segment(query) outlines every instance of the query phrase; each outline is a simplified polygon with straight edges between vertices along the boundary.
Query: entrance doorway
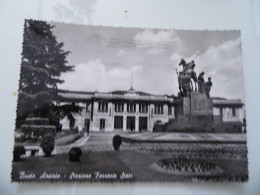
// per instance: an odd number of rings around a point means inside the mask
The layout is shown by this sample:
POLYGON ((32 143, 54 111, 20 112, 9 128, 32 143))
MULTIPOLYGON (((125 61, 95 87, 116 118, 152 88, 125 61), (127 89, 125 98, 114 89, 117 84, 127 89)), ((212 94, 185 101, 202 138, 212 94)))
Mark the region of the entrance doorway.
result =
POLYGON ((105 119, 100 119, 100 130, 106 129, 105 128, 105 119))
POLYGON ((75 124, 75 119, 71 119, 70 122, 69 126, 70 124, 70 128, 74 128, 75 124))
POLYGON ((139 127, 140 131, 145 130, 147 130, 147 117, 139 117, 139 127))
POLYGON ((123 129, 123 116, 115 116, 114 121, 114 129, 123 129))
POLYGON ((127 117, 127 129, 131 129, 129 130, 133 131, 135 130, 135 117, 127 117))
POLYGON ((90 123, 90 119, 85 119, 85 123, 84 126, 87 132, 88 130, 89 132, 90 123))

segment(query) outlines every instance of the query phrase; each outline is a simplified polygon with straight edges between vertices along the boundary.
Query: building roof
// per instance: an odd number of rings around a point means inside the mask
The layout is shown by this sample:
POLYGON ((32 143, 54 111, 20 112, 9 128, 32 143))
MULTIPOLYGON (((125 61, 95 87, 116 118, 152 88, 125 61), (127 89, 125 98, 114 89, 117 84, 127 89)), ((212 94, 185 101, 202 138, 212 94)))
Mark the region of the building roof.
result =
POLYGON ((59 90, 59 95, 64 101, 64 99, 72 101, 79 101, 95 99, 99 99, 118 100, 123 100, 144 101, 154 101, 173 102, 173 96, 161 95, 156 95, 147 93, 140 91, 136 91, 132 88, 127 91, 121 90, 117 90, 110 92, 100 92, 96 91, 92 92, 76 91, 63 90, 59 90))
MULTIPOLYGON (((174 102, 178 104, 180 98, 177 98, 173 96, 175 95, 168 96, 170 95, 155 95, 140 91, 136 91, 131 87, 128 91, 124 90, 117 90, 109 92, 101 92, 95 91, 91 92, 85 91, 77 91, 63 90, 59 90, 59 95, 61 98, 61 100, 72 101, 85 101, 97 99, 96 100, 104 99, 108 100, 133 101, 144 101, 157 102, 174 103, 174 102)), ((242 106, 244 105, 240 99, 228 99, 217 97, 212 97, 213 105, 216 106, 242 106)))
POLYGON ((131 93, 135 93, 141 95, 151 95, 151 94, 144 92, 140 91, 136 91, 132 88, 131 87, 128 91, 122 90, 116 90, 109 93, 116 94, 121 94, 122 95, 130 92, 131 93))
POLYGON ((212 97, 213 103, 216 106, 242 106, 245 104, 243 104, 241 99, 228 99, 224 98, 214 97, 213 99, 212 97))

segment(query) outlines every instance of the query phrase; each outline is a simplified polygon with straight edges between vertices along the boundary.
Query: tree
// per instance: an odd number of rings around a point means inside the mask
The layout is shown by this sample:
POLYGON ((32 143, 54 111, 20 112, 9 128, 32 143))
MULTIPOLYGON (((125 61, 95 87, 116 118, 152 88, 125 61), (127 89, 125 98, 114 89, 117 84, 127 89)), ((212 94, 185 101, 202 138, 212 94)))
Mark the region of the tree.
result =
MULTIPOLYGON (((19 89, 16 126, 20 126, 28 115, 32 113, 38 117, 59 118, 62 108, 58 107, 53 103, 59 99, 57 85, 63 83, 64 81, 60 79, 61 74, 66 72, 73 71, 73 66, 66 65, 67 61, 66 58, 70 52, 62 50, 64 45, 61 41, 60 44, 52 32, 53 26, 43 21, 25 20, 24 29, 24 36, 21 67, 19 89)), ((75 112, 79 112, 80 108, 74 106, 70 108, 70 111, 75 112)))

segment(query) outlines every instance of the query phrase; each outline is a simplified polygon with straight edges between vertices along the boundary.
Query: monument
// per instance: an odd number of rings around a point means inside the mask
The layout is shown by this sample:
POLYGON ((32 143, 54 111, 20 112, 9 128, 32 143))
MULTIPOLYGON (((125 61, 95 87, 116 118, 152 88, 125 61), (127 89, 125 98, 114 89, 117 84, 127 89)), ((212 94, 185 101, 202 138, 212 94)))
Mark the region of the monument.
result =
MULTIPOLYGON (((220 117, 213 116, 213 102, 210 96, 210 90, 213 85, 210 76, 205 84, 204 77, 205 72, 201 72, 198 77, 194 69, 196 65, 194 61, 187 63, 183 58, 178 66, 183 66, 183 71, 179 72, 175 69, 178 76, 179 90, 178 97, 174 98, 175 115, 175 119, 171 120, 162 127, 162 131, 185 132, 185 131, 194 132, 239 132, 241 127, 236 127, 224 124, 223 123, 223 119, 220 117)), ((155 128, 154 131, 158 131, 155 128)))
MULTIPOLYGON (((189 129, 194 128, 198 126, 198 128, 204 126, 211 126, 213 122, 213 102, 206 93, 206 85, 203 76, 204 72, 200 73, 199 77, 197 79, 197 75, 194 69, 196 65, 194 61, 188 63, 183 59, 181 59, 180 66, 183 66, 183 70, 178 73, 176 69, 178 75, 179 87, 180 90, 178 98, 177 98, 175 115, 176 117, 174 124, 177 125, 182 126, 189 129)), ((208 95, 211 89, 208 89, 208 95)))

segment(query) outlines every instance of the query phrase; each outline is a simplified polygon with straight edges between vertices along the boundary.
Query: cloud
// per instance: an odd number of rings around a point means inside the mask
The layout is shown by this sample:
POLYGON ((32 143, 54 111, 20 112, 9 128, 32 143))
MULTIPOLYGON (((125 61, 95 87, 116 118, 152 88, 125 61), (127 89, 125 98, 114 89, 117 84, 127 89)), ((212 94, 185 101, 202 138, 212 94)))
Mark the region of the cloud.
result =
POLYGON ((199 56, 199 52, 197 51, 190 56, 186 56, 182 55, 177 52, 174 52, 170 57, 170 61, 173 62, 174 66, 177 67, 178 67, 179 64, 182 58, 185 59, 186 62, 189 62, 193 60, 197 60, 195 59, 199 56))
POLYGON ((244 84, 242 59, 241 46, 241 42, 240 37, 238 39, 232 40, 216 45, 212 45, 203 53, 195 60, 196 65, 195 69, 197 73, 204 71, 205 73, 205 80, 208 77, 212 77, 213 84, 212 93, 213 96, 217 96, 231 98, 239 98, 244 99, 244 84))
POLYGON ((123 79, 121 80, 127 79, 129 81, 131 78, 131 74, 134 74, 142 72, 143 68, 144 67, 138 66, 133 66, 129 69, 115 68, 111 70, 106 73, 108 78, 117 80, 119 79, 123 79))
POLYGON ((164 31, 162 30, 157 32, 155 31, 146 29, 139 33, 135 35, 134 40, 138 49, 143 49, 147 51, 147 53, 154 55, 156 55, 162 53, 168 49, 166 48, 168 48, 174 44, 179 45, 183 42, 182 41, 180 37, 174 32, 176 31, 164 31))
POLYGON ((149 44, 154 44, 154 45, 163 43, 180 42, 180 38, 176 35, 174 31, 160 31, 156 32, 147 29, 137 34, 134 38, 135 41, 138 41, 149 44))
POLYGON ((166 66, 157 67, 154 69, 146 66, 138 65, 134 65, 129 68, 120 68, 116 67, 111 69, 108 69, 105 64, 103 64, 101 60, 93 60, 86 63, 81 63, 75 66, 75 71, 63 74, 62 78, 66 82, 59 86, 60 89, 64 89, 78 91, 93 91, 108 92, 116 90, 128 90, 131 85, 131 75, 133 75, 133 85, 134 89, 138 91, 142 91, 155 94, 172 94, 174 91, 176 85, 177 88, 177 79, 174 83, 175 76, 172 67, 166 66))
POLYGON ((66 73, 62 75, 62 79, 66 81, 59 88, 64 89, 82 91, 95 91, 95 90, 107 92, 119 89, 124 90, 130 88, 131 80, 131 74, 141 74, 143 70, 143 67, 139 65, 135 65, 128 69, 120 68, 114 68, 110 70, 107 70, 105 65, 99 60, 93 60, 86 63, 81 63, 75 66, 75 70, 72 72, 66 73))
POLYGON ((178 65, 181 59, 182 57, 183 59, 183 56, 176 52, 174 53, 170 56, 170 60, 173 62, 174 66, 177 66, 177 63, 178 65))
POLYGON ((106 69, 104 65, 102 64, 100 60, 92 60, 94 61, 90 61, 86 64, 82 63, 76 65, 73 72, 70 72, 63 74, 61 78, 65 81, 65 82, 59 87, 63 89, 74 90, 82 90, 95 91, 100 86, 101 86, 104 81, 104 76, 106 76, 106 69))
POLYGON ((124 57, 126 55, 126 51, 122 49, 120 49, 117 54, 117 57, 124 57))
POLYGON ((131 67, 131 71, 134 73, 139 73, 143 71, 143 67, 138 65, 133 66, 131 67))
MULTIPOLYGON (((197 45, 190 41, 182 35, 182 39, 173 31, 144 30, 128 38, 129 42, 122 41, 122 45, 120 45, 121 41, 116 39, 117 45, 121 47, 100 47, 104 49, 100 53, 95 49, 85 58, 80 60, 81 63, 76 63, 75 71, 63 74, 62 77, 66 82, 59 88, 74 90, 95 91, 95 90, 107 92, 115 90, 126 90, 130 88, 131 82, 131 73, 133 73, 133 87, 137 90, 158 94, 177 94, 179 90, 175 67, 181 72, 182 68, 177 65, 183 57, 186 61, 195 60, 196 65, 195 70, 198 75, 201 71, 205 71, 205 81, 209 75, 212 79, 213 85, 211 93, 212 96, 231 98, 244 98, 244 92, 243 73, 241 49, 241 38, 233 39, 229 37, 225 39, 220 37, 215 41, 208 41, 213 38, 205 36, 205 40, 203 39, 197 45), (188 51, 184 51, 192 44, 194 49, 188 51), (125 46, 133 42, 130 47, 125 46), (220 41, 229 39, 229 41, 220 41), (199 53, 198 51, 204 51, 199 53)), ((78 52, 74 52, 75 58, 77 57, 78 52)), ((95 41, 99 43, 100 39, 95 41)))
POLYGON ((179 63, 182 57, 188 62, 194 60, 196 65, 195 70, 197 75, 204 70, 205 74, 205 81, 207 81, 208 77, 212 77, 213 86, 212 88, 211 95, 214 96, 230 98, 239 98, 244 100, 244 84, 242 59, 241 48, 241 42, 240 37, 236 39, 231 40, 214 45, 210 45, 206 51, 200 54, 198 51, 194 52, 191 56, 184 56, 177 52, 174 52, 170 57, 170 61, 173 62, 175 68, 177 68, 179 72, 183 68, 178 66, 179 63))

